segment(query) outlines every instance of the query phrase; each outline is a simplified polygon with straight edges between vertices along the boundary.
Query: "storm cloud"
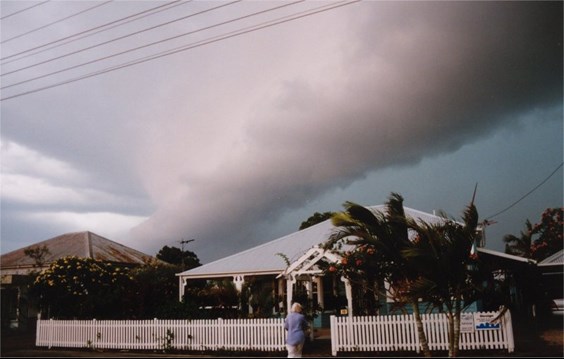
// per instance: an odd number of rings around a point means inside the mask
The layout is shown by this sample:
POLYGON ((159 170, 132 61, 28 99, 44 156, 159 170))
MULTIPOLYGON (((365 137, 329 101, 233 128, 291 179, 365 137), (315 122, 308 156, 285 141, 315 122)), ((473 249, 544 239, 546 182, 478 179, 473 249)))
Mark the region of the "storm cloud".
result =
MULTIPOLYGON (((131 231, 128 244, 151 253, 182 238, 198 238, 191 247, 205 262, 272 238, 262 238, 257 229, 337 188, 343 188, 379 170, 413 165, 438 155, 452 153, 503 128, 517 126, 521 114, 540 111, 562 114, 562 4, 558 2, 360 2, 132 68, 35 94, 2 102, 3 157, 26 153, 25 157, 46 156, 36 164, 3 166, 3 210, 39 206, 46 212, 112 213, 116 216, 127 216, 131 231), (23 188, 44 188, 45 197, 19 196, 23 188), (51 163, 51 169, 40 172, 39 163, 51 163), (45 187, 34 184, 31 180, 41 180, 45 187)), ((240 3, 237 12, 261 6, 255 3, 240 3)))

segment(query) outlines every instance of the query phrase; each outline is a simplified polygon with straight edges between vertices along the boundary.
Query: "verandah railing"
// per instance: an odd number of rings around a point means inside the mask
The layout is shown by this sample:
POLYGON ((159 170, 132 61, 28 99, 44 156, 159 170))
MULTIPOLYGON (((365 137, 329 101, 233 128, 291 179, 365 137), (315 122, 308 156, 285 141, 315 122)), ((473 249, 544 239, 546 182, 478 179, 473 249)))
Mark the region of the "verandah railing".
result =
MULTIPOLYGON (((387 315, 385 316, 347 317, 331 317, 331 337, 332 355, 336 356, 337 352, 348 351, 420 351, 420 345, 414 315, 387 315)), ((498 312, 465 313, 461 323, 460 350, 493 349, 507 349, 510 354, 515 348, 510 313, 508 309, 493 325, 487 321, 498 316, 498 312)), ((422 319, 430 350, 448 350, 448 321, 446 315, 439 313, 433 314, 423 314, 422 319)))
POLYGON ((149 350, 162 350, 167 349, 190 350, 243 350, 274 351, 285 350, 285 340, 286 336, 282 318, 270 319, 226 319, 204 320, 51 320, 37 320, 36 346, 50 347, 149 350))

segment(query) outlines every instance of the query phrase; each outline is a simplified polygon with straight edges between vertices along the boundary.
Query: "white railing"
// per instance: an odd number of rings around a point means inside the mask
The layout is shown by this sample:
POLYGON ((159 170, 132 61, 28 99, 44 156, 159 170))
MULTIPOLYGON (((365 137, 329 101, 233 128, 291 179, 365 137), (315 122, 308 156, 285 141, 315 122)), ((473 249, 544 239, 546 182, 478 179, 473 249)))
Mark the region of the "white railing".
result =
MULTIPOLYGON (((332 355, 336 356, 338 351, 420 351, 420 344, 415 321, 413 315, 385 315, 380 316, 352 317, 339 317, 331 316, 331 337, 332 355)), ((498 312, 469 313, 462 322, 459 350, 490 349, 507 349, 510 354, 515 349, 510 311, 506 311, 504 315, 500 317, 498 326, 480 325, 481 318, 493 318, 497 317, 498 312)), ((438 313, 436 314, 422 314, 422 320, 430 350, 448 350, 448 321, 446 315, 438 313)))
POLYGON ((269 351, 286 350, 285 341, 284 318, 275 318, 271 319, 228 319, 206 320, 56 320, 37 320, 36 346, 79 348, 160 350, 168 349, 187 350, 246 350, 269 351))

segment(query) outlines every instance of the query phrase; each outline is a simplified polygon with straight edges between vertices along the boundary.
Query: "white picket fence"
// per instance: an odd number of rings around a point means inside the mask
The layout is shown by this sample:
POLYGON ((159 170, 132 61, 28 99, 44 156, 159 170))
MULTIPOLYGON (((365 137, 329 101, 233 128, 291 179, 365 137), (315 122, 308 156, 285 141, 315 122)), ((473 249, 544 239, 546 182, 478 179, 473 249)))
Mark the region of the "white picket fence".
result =
MULTIPOLYGON (((388 315, 386 316, 347 317, 339 317, 331 316, 331 337, 332 355, 336 356, 339 351, 420 351, 420 344, 415 321, 413 315, 388 315)), ((478 328, 478 322, 471 319, 480 316, 489 317, 496 317, 498 312, 488 312, 472 314, 469 321, 464 322, 459 345, 460 350, 493 349, 507 349, 510 354, 515 348, 510 311, 506 311, 500 319, 500 326, 486 329, 482 327, 478 328)), ((448 321, 446 315, 438 313, 436 314, 422 314, 422 320, 430 350, 448 350, 448 321)))
MULTIPOLYGON (((285 341, 284 318, 269 319, 153 320, 37 320, 36 346, 45 347, 151 350, 162 350, 167 349, 205 351, 227 350, 286 351, 285 341)), ((332 355, 336 356, 338 352, 353 351, 421 351, 415 321, 412 315, 388 315, 390 316, 340 317, 331 316, 331 339, 332 355)), ((464 321, 460 341, 460 350, 493 349, 507 349, 510 353, 515 350, 510 311, 507 311, 500 319, 499 328, 477 328, 478 321, 464 321)), ((423 314, 422 318, 430 350, 448 350, 448 324, 445 314, 423 314)), ((494 317, 498 314, 494 312, 472 314, 494 317)))
POLYGON ((167 349, 190 350, 231 350, 240 351, 244 350, 273 351, 286 350, 285 343, 286 334, 284 328, 284 318, 275 318, 271 319, 228 319, 206 320, 53 320, 37 320, 36 346, 49 347, 116 349, 162 350, 167 349))

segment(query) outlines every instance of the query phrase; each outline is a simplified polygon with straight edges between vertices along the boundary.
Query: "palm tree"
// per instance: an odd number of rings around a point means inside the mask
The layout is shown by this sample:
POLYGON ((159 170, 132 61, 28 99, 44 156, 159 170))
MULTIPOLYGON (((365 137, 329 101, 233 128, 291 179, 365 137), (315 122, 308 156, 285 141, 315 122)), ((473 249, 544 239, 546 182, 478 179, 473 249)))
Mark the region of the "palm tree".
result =
MULTIPOLYGON (((370 261, 371 265, 369 269, 366 268, 359 274, 369 281, 386 280, 390 285, 393 293, 402 293, 402 298, 412 305, 423 354, 427 357, 431 355, 421 319, 418 300, 417 296, 411 295, 412 292, 405 289, 415 282, 419 276, 408 263, 402 253, 412 245, 408 235, 408 226, 403 205, 403 198, 398 194, 392 193, 386 205, 386 214, 370 210, 363 206, 350 202, 345 203, 345 211, 336 214, 332 217, 332 221, 336 228, 324 246, 325 248, 341 250, 343 244, 353 245, 357 248, 369 248, 375 251, 370 261)), ((358 273, 358 266, 346 269, 344 274, 350 277, 358 273)), ((344 253, 343 259, 347 259, 347 253, 344 253)))
POLYGON ((429 224, 421 221, 417 222, 412 219, 407 220, 408 227, 417 233, 418 241, 413 241, 411 245, 402 250, 402 255, 412 270, 416 271, 421 275, 410 285, 411 296, 425 298, 445 313, 448 319, 449 327, 449 356, 453 357, 458 356, 460 332, 460 315, 463 309, 476 300, 481 291, 481 282, 485 276, 480 271, 475 257, 471 255, 472 248, 479 238, 477 230, 478 220, 478 214, 473 202, 466 209, 463 216, 464 225, 451 221, 447 221, 437 224, 429 224))
POLYGON ((526 219, 526 230, 520 232, 521 236, 519 237, 509 234, 503 237, 503 241, 506 243, 505 252, 508 254, 519 256, 526 258, 531 258, 532 254, 531 251, 532 241, 533 227, 530 221, 526 219))

